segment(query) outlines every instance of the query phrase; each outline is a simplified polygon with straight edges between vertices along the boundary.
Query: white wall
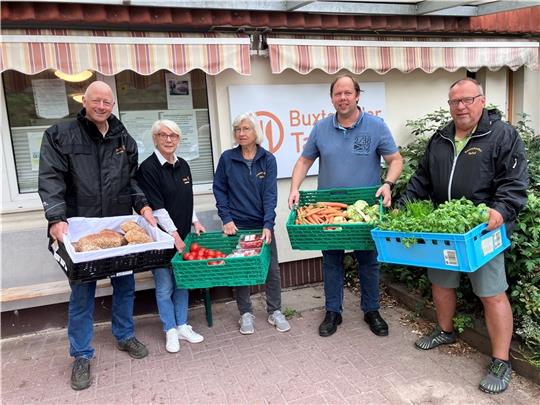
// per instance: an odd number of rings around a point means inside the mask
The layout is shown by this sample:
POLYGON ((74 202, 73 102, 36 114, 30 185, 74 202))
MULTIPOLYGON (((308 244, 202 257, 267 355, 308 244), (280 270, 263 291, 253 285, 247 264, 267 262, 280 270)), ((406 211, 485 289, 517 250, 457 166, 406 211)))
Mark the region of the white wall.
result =
POLYGON ((514 82, 513 91, 513 103, 514 101, 512 122, 516 122, 521 118, 517 115, 520 113, 525 113, 529 115, 528 118, 531 122, 528 124, 535 129, 536 134, 540 133, 540 71, 533 71, 526 68, 522 68, 513 73, 514 82))

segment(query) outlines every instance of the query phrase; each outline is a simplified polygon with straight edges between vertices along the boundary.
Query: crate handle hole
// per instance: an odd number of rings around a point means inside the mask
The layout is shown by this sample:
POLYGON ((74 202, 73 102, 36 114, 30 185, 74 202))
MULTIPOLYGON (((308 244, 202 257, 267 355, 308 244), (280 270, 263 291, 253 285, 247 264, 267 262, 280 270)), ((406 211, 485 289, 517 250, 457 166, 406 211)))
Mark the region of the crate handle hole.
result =
POLYGON ((416 239, 417 243, 420 244, 426 244, 426 241, 425 240, 420 238, 421 239, 416 239))
POLYGON ((444 243, 446 246, 450 246, 450 241, 446 240, 445 239, 444 243))
POLYGON ((433 240, 431 241, 433 245, 438 245, 438 241, 437 240, 433 240))

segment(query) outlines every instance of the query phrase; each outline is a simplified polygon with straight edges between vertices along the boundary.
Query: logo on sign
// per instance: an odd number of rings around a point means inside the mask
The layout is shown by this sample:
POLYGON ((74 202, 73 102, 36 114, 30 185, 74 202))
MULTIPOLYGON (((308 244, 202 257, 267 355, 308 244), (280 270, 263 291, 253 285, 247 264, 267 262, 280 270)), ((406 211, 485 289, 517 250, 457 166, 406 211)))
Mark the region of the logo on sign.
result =
POLYGON ((268 142, 268 150, 272 153, 278 151, 282 144, 284 139, 284 128, 282 123, 278 117, 274 114, 270 112, 266 111, 257 111, 256 114, 258 117, 261 125, 261 129, 268 142))

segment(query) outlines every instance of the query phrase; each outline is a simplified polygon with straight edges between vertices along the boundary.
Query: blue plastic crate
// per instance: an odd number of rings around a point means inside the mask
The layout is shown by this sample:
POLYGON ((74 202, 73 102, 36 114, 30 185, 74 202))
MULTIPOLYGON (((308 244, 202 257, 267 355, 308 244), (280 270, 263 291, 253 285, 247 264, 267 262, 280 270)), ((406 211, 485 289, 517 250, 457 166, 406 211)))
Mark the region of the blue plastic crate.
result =
POLYGON ((504 225, 491 231, 486 231, 487 224, 481 224, 464 234, 427 233, 417 232, 403 232, 385 231, 375 228, 371 232, 378 254, 378 261, 382 262, 463 272, 474 272, 508 247, 510 243, 504 225), (416 243, 406 246, 411 239, 416 239, 416 243))

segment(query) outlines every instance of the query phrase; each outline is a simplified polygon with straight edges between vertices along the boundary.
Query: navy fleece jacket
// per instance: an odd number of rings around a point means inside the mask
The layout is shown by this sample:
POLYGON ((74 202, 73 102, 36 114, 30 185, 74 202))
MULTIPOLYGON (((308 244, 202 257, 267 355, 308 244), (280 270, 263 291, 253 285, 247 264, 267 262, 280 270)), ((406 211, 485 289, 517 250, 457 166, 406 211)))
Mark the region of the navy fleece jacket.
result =
POLYGON ((258 146, 257 151, 250 169, 243 157, 239 146, 224 152, 220 158, 213 181, 213 190, 219 215, 224 225, 232 220, 239 229, 246 229, 266 228, 273 230, 275 218, 275 210, 277 203, 277 166, 275 157, 262 147, 258 146))

